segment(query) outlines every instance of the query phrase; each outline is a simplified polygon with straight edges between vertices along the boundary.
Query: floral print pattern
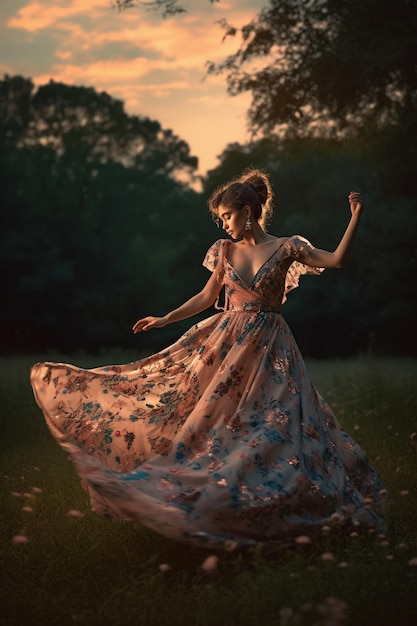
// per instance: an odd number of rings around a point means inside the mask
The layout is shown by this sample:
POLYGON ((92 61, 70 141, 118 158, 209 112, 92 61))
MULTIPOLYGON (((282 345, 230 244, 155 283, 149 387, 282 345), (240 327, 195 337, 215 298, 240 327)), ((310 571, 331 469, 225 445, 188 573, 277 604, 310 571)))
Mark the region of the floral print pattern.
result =
POLYGON ((93 510, 100 514, 140 522, 169 537, 195 544, 226 549, 258 543, 269 544, 293 540, 296 536, 318 530, 337 519, 338 523, 383 529, 384 486, 359 445, 340 426, 331 409, 310 382, 301 354, 280 311, 288 291, 296 287, 302 274, 320 274, 320 269, 306 266, 312 245, 300 235, 286 238, 256 274, 250 285, 246 285, 228 260, 229 240, 218 240, 208 251, 203 263, 211 272, 221 263, 225 295, 224 309, 191 327, 181 338, 165 350, 133 363, 85 370, 68 364, 47 362, 35 365, 30 374, 35 397, 56 440, 72 455, 78 472, 89 491, 93 510))

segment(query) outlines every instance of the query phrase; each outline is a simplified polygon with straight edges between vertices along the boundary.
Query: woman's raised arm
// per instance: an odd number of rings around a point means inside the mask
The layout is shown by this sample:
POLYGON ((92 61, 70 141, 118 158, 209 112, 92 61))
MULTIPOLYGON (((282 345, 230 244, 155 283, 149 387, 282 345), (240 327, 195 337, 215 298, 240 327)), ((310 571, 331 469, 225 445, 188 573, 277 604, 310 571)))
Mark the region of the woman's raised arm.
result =
POLYGON ((362 197, 359 192, 351 192, 348 197, 351 213, 351 219, 337 247, 334 252, 327 251, 317 248, 312 249, 309 256, 309 259, 302 262, 307 265, 315 267, 330 268, 338 268, 342 267, 347 257, 353 242, 359 223, 364 204, 362 197))

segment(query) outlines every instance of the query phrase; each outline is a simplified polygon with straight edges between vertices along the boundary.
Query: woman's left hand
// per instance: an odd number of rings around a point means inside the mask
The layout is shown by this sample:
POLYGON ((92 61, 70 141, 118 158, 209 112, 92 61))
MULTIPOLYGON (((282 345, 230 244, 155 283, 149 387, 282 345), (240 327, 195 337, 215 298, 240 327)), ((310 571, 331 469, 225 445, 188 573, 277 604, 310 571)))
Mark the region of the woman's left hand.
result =
POLYGON ((360 193, 353 191, 349 193, 348 199, 352 216, 356 216, 359 215, 363 208, 364 204, 363 199, 360 193))

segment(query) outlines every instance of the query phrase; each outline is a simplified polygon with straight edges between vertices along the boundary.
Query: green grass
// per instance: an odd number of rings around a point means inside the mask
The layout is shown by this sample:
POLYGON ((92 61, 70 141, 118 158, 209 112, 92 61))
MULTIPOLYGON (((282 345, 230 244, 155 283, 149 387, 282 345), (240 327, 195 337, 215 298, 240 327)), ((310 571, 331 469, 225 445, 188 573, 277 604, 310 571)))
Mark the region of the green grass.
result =
MULTIPOLYGON (((0 477, 0 625, 58 625, 183 626, 409 626, 417 624, 417 567, 408 563, 417 557, 417 434, 417 361, 364 359, 307 363, 312 379, 322 394, 333 406, 344 428, 359 441, 382 476, 393 498, 387 516, 388 538, 373 534, 357 537, 329 532, 309 545, 263 553, 259 550, 218 554, 218 568, 209 574, 200 567, 210 552, 170 541, 143 527, 97 517, 89 511, 88 500, 66 455, 53 440, 34 401, 28 381, 28 370, 33 358, 0 359, 1 436, 0 477), (22 533, 30 539, 26 545, 14 545, 11 538, 22 533), (69 510, 80 510, 85 516, 78 518, 67 516, 69 510), (160 564, 169 564, 169 571, 160 571, 160 564), (321 558, 326 552, 333 556, 332 561, 321 558), (34 512, 22 511, 23 506, 30 506, 34 512)), ((70 361, 89 366, 98 365, 98 360, 81 354, 70 361)), ((129 355, 104 355, 99 363, 132 360, 129 355)))

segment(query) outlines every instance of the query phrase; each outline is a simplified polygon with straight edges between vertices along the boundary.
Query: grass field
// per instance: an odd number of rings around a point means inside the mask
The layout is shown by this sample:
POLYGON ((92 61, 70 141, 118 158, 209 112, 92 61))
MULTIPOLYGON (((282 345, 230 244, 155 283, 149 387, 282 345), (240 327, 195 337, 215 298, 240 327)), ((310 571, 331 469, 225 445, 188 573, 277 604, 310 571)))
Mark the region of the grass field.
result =
MULTIPOLYGON (((313 382, 332 405, 344 428, 358 439, 384 480, 392 498, 386 519, 389 531, 386 537, 371 533, 366 536, 342 535, 331 530, 312 543, 268 553, 254 550, 248 552, 216 553, 178 544, 137 525, 101 519, 89 511, 88 500, 64 452, 54 442, 33 399, 28 380, 28 369, 34 357, 0 359, 1 434, 0 555, 0 625, 32 625, 189 626, 415 626, 417 617, 417 361, 393 359, 363 359, 307 363, 313 382), (218 557, 217 567, 210 571, 203 565, 208 556, 218 557), (16 536, 27 537, 28 543, 16 543, 16 536)), ((129 355, 108 355, 100 361, 81 355, 70 360, 84 366, 131 360, 129 355)))

